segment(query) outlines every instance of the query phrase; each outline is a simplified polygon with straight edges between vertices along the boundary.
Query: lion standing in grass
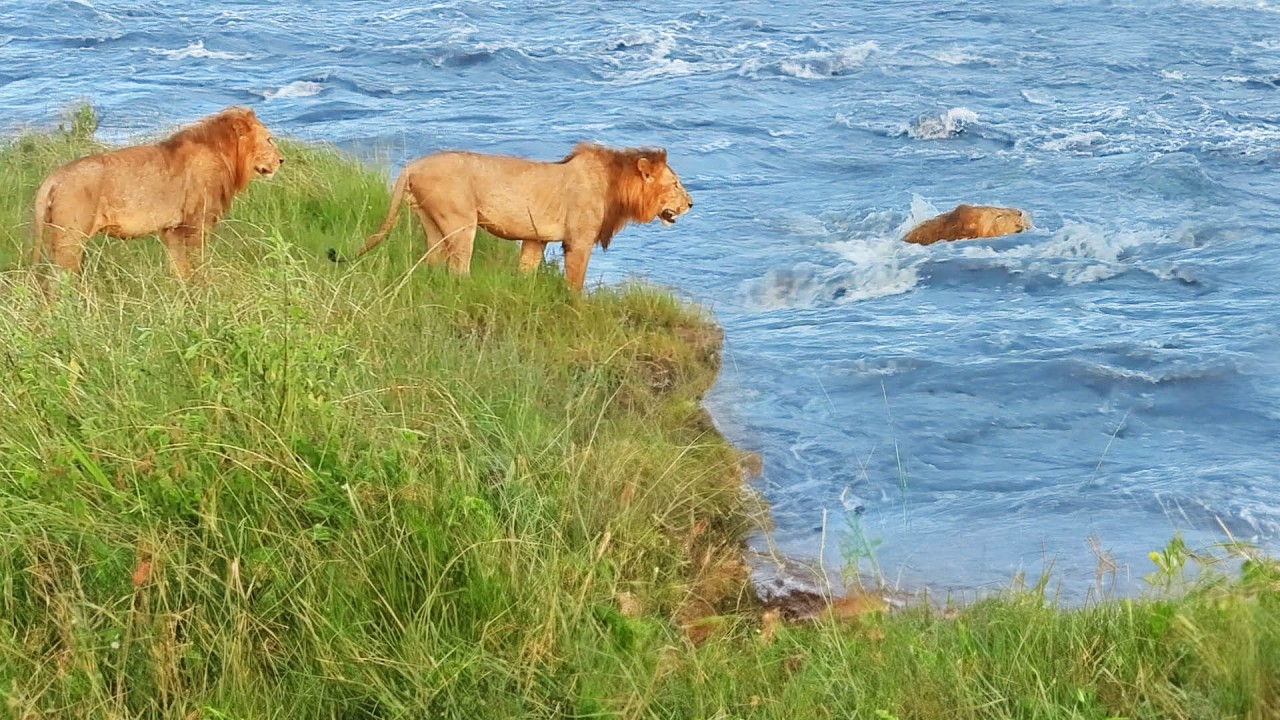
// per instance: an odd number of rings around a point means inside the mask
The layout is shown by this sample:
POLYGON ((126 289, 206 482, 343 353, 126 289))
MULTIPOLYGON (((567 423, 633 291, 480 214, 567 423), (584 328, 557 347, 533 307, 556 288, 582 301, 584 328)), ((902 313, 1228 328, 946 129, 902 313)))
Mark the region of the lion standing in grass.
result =
MULTIPOLYGON (((379 244, 393 226, 406 193, 426 235, 425 261, 436 265, 446 260, 452 273, 468 273, 477 226, 504 239, 522 241, 519 269, 526 272, 538 267, 548 242, 563 242, 567 284, 576 291, 582 289, 590 253, 596 243, 607 248, 612 238, 629 222, 646 223, 658 218, 668 225, 693 206, 691 198, 668 163, 665 149, 616 149, 580 142, 562 161, 550 162, 468 152, 440 152, 413 161, 401 172, 393 188, 389 213, 378 231, 369 237, 355 258, 379 244)), ((329 250, 329 259, 338 260, 336 250, 329 250)))
POLYGON ((58 266, 75 273, 80 272, 84 245, 90 237, 100 232, 114 238, 131 238, 158 233, 165 244, 174 270, 181 278, 190 275, 192 260, 198 261, 208 229, 227 212, 235 195, 245 188, 253 176, 271 177, 284 161, 271 136, 250 108, 231 107, 188 126, 159 142, 88 155, 55 169, 40 186, 35 198, 33 263, 38 263, 46 251, 58 266))

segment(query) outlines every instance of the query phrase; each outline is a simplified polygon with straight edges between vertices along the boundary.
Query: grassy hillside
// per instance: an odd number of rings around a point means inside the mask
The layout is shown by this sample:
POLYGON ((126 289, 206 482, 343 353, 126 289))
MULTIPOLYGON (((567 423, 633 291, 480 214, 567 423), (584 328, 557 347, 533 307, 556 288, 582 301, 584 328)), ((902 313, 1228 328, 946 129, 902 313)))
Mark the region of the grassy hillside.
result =
POLYGON ((947 613, 927 607, 854 621, 777 625, 754 604, 740 568, 738 540, 749 521, 737 453, 718 436, 698 402, 717 372, 720 334, 705 314, 654 288, 605 288, 575 299, 554 270, 518 276, 514 244, 484 238, 469 279, 414 265, 423 241, 406 217, 384 246, 357 265, 333 266, 322 259, 326 247, 351 248, 380 221, 387 202, 386 177, 321 147, 286 144, 287 163, 276 181, 254 183, 216 234, 203 278, 187 287, 169 276, 158 240, 94 243, 85 278, 46 303, 18 261, 27 246, 31 195, 48 168, 91 149, 92 117, 83 115, 60 131, 12 139, 0 152, 0 442, 0 701, 14 718, 506 718, 510 717, 799 718, 1182 718, 1273 717, 1280 709, 1280 571, 1269 561, 1250 561, 1237 581, 1211 575, 1177 596, 1061 611, 1030 590, 947 613))

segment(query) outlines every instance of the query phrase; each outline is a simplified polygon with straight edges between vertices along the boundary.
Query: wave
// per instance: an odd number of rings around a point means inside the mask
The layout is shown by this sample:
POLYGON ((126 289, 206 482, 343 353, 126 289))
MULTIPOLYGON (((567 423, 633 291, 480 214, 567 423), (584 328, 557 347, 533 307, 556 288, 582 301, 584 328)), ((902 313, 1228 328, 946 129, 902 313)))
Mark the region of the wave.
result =
POLYGON ((1255 10, 1273 13, 1280 13, 1280 4, 1266 0, 1183 0, 1183 4, 1214 8, 1255 10))
POLYGON ((995 59, 984 55, 971 48, 958 47, 924 52, 927 56, 945 64, 953 66, 970 65, 995 66, 999 62, 995 59))
MULTIPOLYGON (((737 75, 754 79, 763 76, 776 76, 810 80, 829 79, 847 75, 853 70, 862 66, 872 54, 881 50, 875 41, 867 41, 862 43, 835 49, 808 50, 777 59, 760 56, 751 57, 741 61, 737 68, 737 75)), ((758 51, 762 48, 753 46, 749 49, 758 51)))
POLYGON ((990 267, 1001 268, 1013 274, 1026 275, 1060 281, 1068 285, 1077 285, 1109 279, 1137 266, 1130 261, 1136 249, 1146 244, 1169 239, 1156 233, 1125 230, 1110 232, 1095 223, 1069 222, 1047 239, 1005 247, 995 244, 967 242, 952 245, 960 256, 970 261, 977 260, 990 267))
POLYGON ((317 95, 324 90, 324 85, 320 82, 305 80, 298 80, 276 89, 269 89, 262 92, 263 97, 267 100, 311 97, 317 95))
POLYGON ((967 129, 978 121, 979 117, 975 112, 964 107, 954 107, 937 116, 920 116, 901 129, 900 133, 912 138, 928 140, 935 139, 947 139, 957 137, 965 133, 967 129))
MULTIPOLYGON (((598 57, 604 60, 618 74, 596 72, 597 76, 607 80, 617 79, 627 83, 640 83, 658 79, 716 72, 732 69, 736 65, 732 60, 707 54, 704 48, 698 48, 697 43, 669 31, 646 30, 631 32, 601 47, 597 43, 593 46, 604 51, 598 57), (643 49, 648 51, 647 56, 637 56, 632 49, 643 49)), ((598 65, 598 60, 592 59, 590 63, 598 65)))
POLYGON ((836 77, 863 65, 869 56, 879 48, 876 42, 869 41, 856 45, 849 46, 836 50, 806 52, 780 62, 777 67, 781 74, 803 79, 822 79, 836 77))
POLYGON ((1239 375, 1241 369, 1231 360, 1218 359, 1208 364, 1198 364, 1193 358, 1182 358, 1165 362, 1162 366, 1143 368, 1129 367, 1097 360, 1071 359, 1067 364, 1075 369, 1072 373, 1105 382, 1123 383, 1134 382, 1144 385, 1163 385, 1206 381, 1211 382, 1239 375))
POLYGON ((613 51, 628 50, 632 48, 653 45, 659 41, 660 36, 651 29, 646 29, 638 31, 626 33, 620 38, 614 41, 605 44, 602 49, 609 51, 613 51))
POLYGON ((1045 91, 1037 89, 1024 89, 1020 91, 1021 96, 1029 103, 1042 106, 1051 106, 1057 103, 1057 99, 1045 91))
MULTIPOLYGON (((62 0, 61 5, 64 6, 69 13, 93 20, 103 20, 115 23, 122 23, 119 19, 98 7, 88 0, 62 0)), ((57 13, 57 9, 51 9, 52 13, 57 13)))
MULTIPOLYGON (((823 248, 840 256, 841 261, 832 267, 813 263, 800 263, 791 267, 771 269, 762 276, 744 281, 742 291, 748 304, 760 309, 802 306, 819 306, 850 303, 906 293, 914 289, 921 282, 922 247, 901 242, 898 238, 913 219, 899 220, 896 213, 873 211, 841 228, 828 223, 816 229, 813 222, 802 224, 806 235, 818 230, 830 233, 832 229, 843 231, 847 239, 824 243, 823 248)), ((918 205, 913 202, 912 218, 918 213, 927 218, 931 206, 920 198, 918 205)))
POLYGON ((1066 152, 1079 154, 1096 155, 1098 150, 1108 145, 1108 137, 1103 133, 1097 130, 1072 132, 1063 136, 1046 141, 1043 146, 1044 149, 1053 152, 1066 152))
POLYGON ((742 291, 748 305, 760 310, 845 304, 906 293, 915 288, 920 281, 919 268, 910 262, 904 263, 888 261, 859 264, 846 262, 831 268, 803 262, 792 267, 772 269, 763 276, 743 282, 742 291))
POLYGON ((172 60, 181 60, 191 58, 229 60, 244 60, 252 58, 253 54, 207 50, 202 39, 195 41, 180 49, 150 49, 151 53, 166 57, 172 60))

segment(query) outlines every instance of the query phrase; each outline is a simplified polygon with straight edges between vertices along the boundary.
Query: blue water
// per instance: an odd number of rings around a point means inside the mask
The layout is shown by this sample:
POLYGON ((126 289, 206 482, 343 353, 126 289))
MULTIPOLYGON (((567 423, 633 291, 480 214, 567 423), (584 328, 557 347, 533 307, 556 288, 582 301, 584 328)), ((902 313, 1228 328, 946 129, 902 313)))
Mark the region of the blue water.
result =
POLYGON ((330 0, 301 4, 231 1, 0 0, 0 131, 52 124, 65 104, 87 96, 102 110, 106 136, 121 139, 172 126, 231 103, 250 103, 273 130, 388 158, 393 167, 441 146, 559 158, 575 140, 665 145, 697 203, 674 228, 630 227, 592 261, 589 282, 615 282, 631 275, 670 285, 709 306, 727 331, 724 371, 707 404, 731 440, 763 454, 765 473, 753 484, 771 504, 775 528, 752 543, 838 572, 852 519, 887 580, 905 587, 971 591, 1006 585, 1018 571, 1036 576, 1049 561, 1065 595, 1079 597, 1095 582, 1096 549, 1114 556, 1120 592, 1140 590, 1151 552, 1180 531, 1196 547, 1232 536, 1274 551, 1280 543, 1280 204, 1280 0, 877 2, 686 2, 365 2, 330 0), (1031 211, 1038 229, 1008 239, 921 248, 896 240, 909 224, 961 201, 1014 205, 1031 211))

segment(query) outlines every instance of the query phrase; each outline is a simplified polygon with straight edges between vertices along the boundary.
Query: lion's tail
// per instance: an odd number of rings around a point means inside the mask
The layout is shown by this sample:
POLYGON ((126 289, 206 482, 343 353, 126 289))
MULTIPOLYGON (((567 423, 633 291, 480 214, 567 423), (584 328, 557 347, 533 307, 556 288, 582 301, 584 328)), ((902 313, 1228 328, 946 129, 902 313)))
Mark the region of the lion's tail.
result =
MULTIPOLYGON (((351 259, 357 259, 381 243, 393 226, 399 214, 405 193, 408 188, 410 171, 406 170, 400 173, 392 189, 389 211, 380 228, 373 234, 368 237, 361 248, 351 259)), ((335 248, 329 248, 328 253, 328 259, 334 262, 344 261, 339 256, 335 248)))
POLYGON ((47 179, 39 188, 34 201, 33 224, 33 245, 30 256, 30 261, 33 266, 38 264, 43 257, 45 228, 51 220, 52 197, 56 182, 47 179))

